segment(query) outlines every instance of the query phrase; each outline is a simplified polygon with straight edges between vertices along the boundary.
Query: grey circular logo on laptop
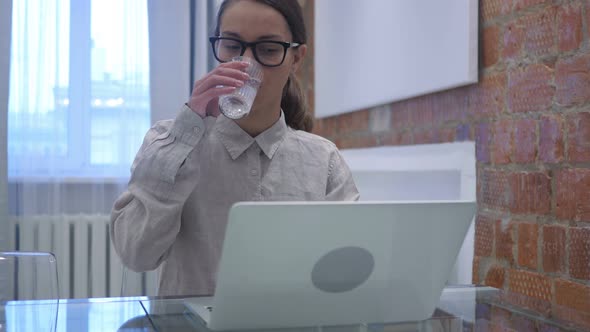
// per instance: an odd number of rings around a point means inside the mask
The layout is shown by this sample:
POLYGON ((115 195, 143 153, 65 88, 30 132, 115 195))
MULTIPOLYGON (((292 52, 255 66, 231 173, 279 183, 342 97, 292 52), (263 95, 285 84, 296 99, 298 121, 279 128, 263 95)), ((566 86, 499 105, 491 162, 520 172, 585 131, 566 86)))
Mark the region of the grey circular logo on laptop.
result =
POLYGON ((351 291, 364 283, 369 277, 374 269, 374 257, 369 251, 363 248, 350 246, 335 249, 327 253, 318 260, 313 268, 311 276, 312 281, 315 287, 325 292, 336 293, 351 291))

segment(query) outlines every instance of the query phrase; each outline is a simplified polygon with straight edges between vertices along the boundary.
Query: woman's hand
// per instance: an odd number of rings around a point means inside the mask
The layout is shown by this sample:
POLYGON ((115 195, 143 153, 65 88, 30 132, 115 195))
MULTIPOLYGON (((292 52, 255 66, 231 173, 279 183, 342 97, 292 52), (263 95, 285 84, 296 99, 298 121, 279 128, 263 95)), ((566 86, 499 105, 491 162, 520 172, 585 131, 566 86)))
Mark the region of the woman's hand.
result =
POLYGON ((249 78, 248 74, 243 71, 248 67, 248 62, 228 62, 221 64, 195 83, 188 103, 189 108, 203 118, 207 116, 212 116, 217 117, 220 113, 218 105, 218 98, 223 95, 231 93, 237 88, 243 86, 245 81, 249 78))

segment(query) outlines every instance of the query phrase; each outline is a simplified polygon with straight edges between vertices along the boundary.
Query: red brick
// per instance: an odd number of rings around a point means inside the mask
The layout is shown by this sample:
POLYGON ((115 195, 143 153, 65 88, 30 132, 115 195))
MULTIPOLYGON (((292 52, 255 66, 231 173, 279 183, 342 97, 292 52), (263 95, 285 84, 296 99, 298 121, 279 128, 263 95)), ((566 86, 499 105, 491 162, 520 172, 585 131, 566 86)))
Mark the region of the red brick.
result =
POLYGON ((551 181, 549 175, 543 172, 515 172, 510 175, 510 188, 512 195, 511 207, 510 212, 524 214, 546 214, 550 212, 551 206, 551 181))
POLYGON ((324 127, 324 121, 321 119, 314 118, 313 130, 312 131, 314 134, 325 137, 329 137, 326 134, 324 127))
POLYGON ((373 147, 377 145, 377 138, 372 135, 367 136, 366 134, 361 136, 352 136, 337 138, 334 142, 339 149, 361 148, 368 147, 373 147))
POLYGON ((486 332, 492 331, 493 326, 489 320, 481 319, 477 319, 473 328, 473 331, 477 331, 486 332))
POLYGON ((411 127, 412 123, 410 119, 411 110, 406 106, 408 102, 402 102, 396 103, 391 105, 391 128, 398 129, 405 129, 411 127))
POLYGON ((500 49, 499 39, 500 35, 500 28, 497 26, 491 26, 483 29, 482 52, 482 61, 484 68, 489 67, 497 63, 499 59, 500 49))
POLYGON ((481 258, 477 256, 474 256, 472 267, 472 284, 476 285, 480 285, 479 270, 481 258))
POLYGON ((585 285, 572 281, 559 278, 555 282, 556 304, 573 309, 590 313, 590 286, 585 285))
POLYGON ((413 126, 418 127, 433 126, 433 113, 432 108, 427 105, 429 103, 423 99, 418 101, 414 104, 416 108, 414 108, 410 114, 411 120, 413 126))
POLYGON ((426 128, 428 129, 423 129, 415 131, 414 133, 413 140, 413 144, 431 144, 438 143, 439 141, 439 130, 436 128, 426 128))
POLYGON ((562 329, 555 325, 549 322, 537 322, 538 329, 537 330, 533 329, 527 331, 549 332, 563 332, 563 329, 562 329))
POLYGON ((561 116, 550 115, 541 117, 539 135, 539 160, 546 163, 558 163, 563 161, 564 157, 563 121, 561 116))
POLYGON ((524 28, 525 33, 524 48, 527 54, 540 56, 556 53, 556 10, 553 6, 542 10, 537 11, 522 18, 521 24, 524 28))
POLYGON ((566 229, 562 226, 553 225, 543 226, 542 254, 543 268, 543 272, 565 272, 566 238, 566 229))
POLYGON ((586 221, 590 221, 590 169, 564 169, 556 172, 556 214, 557 218, 565 220, 586 221))
POLYGON ((512 195, 509 178, 509 173, 500 171, 495 171, 486 169, 481 171, 481 176, 478 177, 480 188, 480 196, 481 198, 478 202, 490 208, 507 211, 511 208, 512 195))
POLYGON ((529 297, 549 302, 552 297, 552 291, 551 279, 544 275, 537 273, 512 269, 508 271, 508 288, 513 292, 525 295, 529 297))
POLYGON ((514 160, 517 163, 531 163, 535 161, 537 153, 537 145, 536 147, 537 138, 536 121, 531 119, 522 119, 515 122, 514 143, 515 141, 514 148, 515 149, 514 160))
POLYGON ((557 88, 556 97, 557 103, 564 106, 569 106, 581 104, 590 101, 590 54, 583 54, 583 55, 559 61, 556 66, 555 79, 555 83, 557 88))
POLYGON ((474 252, 475 256, 486 257, 491 257, 493 248, 494 240, 494 221, 488 217, 481 215, 477 215, 475 226, 475 247, 474 252))
POLYGON ((438 133, 438 138, 437 142, 442 143, 455 142, 453 141, 458 140, 456 133, 457 133, 457 129, 455 128, 441 128, 438 133))
POLYGON ((523 68, 518 68, 510 71, 508 83, 508 110, 511 112, 530 112, 547 110, 551 107, 555 93, 555 89, 552 83, 554 70, 543 64, 533 64, 523 68))
POLYGON ((491 158, 493 163, 500 164, 506 164, 512 162, 513 142, 513 124, 512 120, 500 120, 493 123, 493 140, 491 146, 491 158))
POLYGON ((513 315, 511 318, 510 324, 510 328, 514 331, 538 331, 537 325, 537 321, 532 319, 530 319, 523 315, 521 315, 517 313, 513 313, 513 315))
POLYGON ((580 325, 586 329, 590 330, 590 286, 585 285, 562 279, 557 279, 555 283, 555 291, 556 303, 558 306, 555 311, 557 317, 566 321, 571 321, 580 325))
POLYGON ((586 112, 582 113, 577 113, 571 114, 567 117, 568 151, 568 160, 571 162, 585 162, 590 161, 590 112, 586 112))
POLYGON ((514 223, 508 219, 503 220, 497 220, 495 227, 495 241, 496 257, 500 259, 505 259, 511 265, 515 262, 514 243, 514 223))
POLYGON ((579 48, 583 39, 583 33, 582 29, 583 25, 582 21, 582 5, 578 2, 561 6, 558 11, 558 38, 559 50, 563 52, 575 50, 579 48))
POLYGON ((590 280, 590 228, 570 228, 569 264, 569 273, 572 278, 590 280))
POLYGON ((489 123, 481 123, 476 126, 475 132, 476 150, 476 161, 484 163, 489 163, 491 159, 490 156, 490 127, 489 123))
POLYGON ((505 271, 503 267, 498 265, 493 265, 495 266, 490 267, 488 271, 486 272, 485 277, 485 285, 497 288, 503 288, 504 284, 505 276, 505 271))
POLYGON ((551 0, 514 0, 514 9, 518 11, 526 8, 529 7, 544 3, 551 3, 551 0))
POLYGON ((413 135, 411 131, 407 130, 403 131, 396 131, 387 133, 383 135, 380 141, 381 145, 408 145, 413 144, 413 135))
POLYGON ((483 202, 484 198, 484 187, 482 184, 484 183, 483 174, 487 173, 483 170, 484 165, 480 163, 476 163, 476 201, 481 202, 483 202))
POLYGON ((451 122, 464 122, 468 111, 469 102, 469 98, 470 87, 461 87, 430 95, 430 107, 432 110, 433 122, 437 125, 443 125, 448 124, 451 122))
POLYGON ((590 2, 586 1, 585 9, 586 17, 586 22, 587 34, 589 41, 590 39, 590 2))
POLYGON ((512 312, 510 310, 496 306, 491 306, 491 315, 490 319, 492 326, 492 331, 495 332, 503 331, 504 332, 510 332, 514 331, 510 329, 510 321, 512 316, 512 312))
POLYGON ((458 141, 464 141, 468 140, 473 141, 475 140, 474 131, 473 131, 471 126, 467 123, 460 123, 455 129, 455 140, 458 141))
POLYGON ((481 14, 483 21, 487 21, 492 19, 498 16, 507 14, 511 11, 512 7, 512 0, 487 0, 485 1, 481 1, 481 14))
POLYGON ((359 111, 353 112, 340 115, 336 117, 336 135, 346 135, 351 133, 360 132, 366 132, 369 128, 369 110, 361 110, 359 111))
POLYGON ((471 98, 470 109, 470 113, 482 117, 482 116, 487 117, 499 114, 505 109, 505 99, 507 79, 504 71, 503 73, 492 75, 488 75, 481 78, 479 83, 473 88, 471 98))
MULTIPOLYGON (((536 297, 527 296, 521 292, 508 291, 498 294, 498 302, 512 306, 512 307, 534 312, 547 317, 551 314, 552 302, 536 297)), ((516 275, 517 279, 512 282, 518 283, 522 283, 522 281, 528 279, 527 277, 521 274, 516 275)), ((515 271, 520 273, 520 270, 508 270, 507 276, 515 271)), ((520 285, 522 288, 527 287, 527 290, 531 291, 530 285, 520 285)), ((545 275, 534 273, 530 273, 534 276, 546 277, 545 275)), ((542 278, 548 281, 550 285, 552 281, 550 278, 542 278)), ((532 282, 536 281, 533 277, 532 282)), ((533 292, 538 290, 532 289, 533 292)), ((509 290, 509 287, 505 288, 509 290)), ((551 289, 547 290, 551 292, 551 289)))
POLYGON ((306 84, 308 84, 307 88, 305 91, 307 101, 308 109, 309 114, 313 117, 315 117, 315 95, 313 85, 313 83, 306 83, 314 80, 313 76, 307 76, 311 78, 305 80, 306 84))
POLYGON ((522 26, 516 22, 512 22, 504 28, 503 40, 502 57, 505 59, 514 59, 520 57, 523 49, 525 35, 522 26))
POLYGON ((329 118, 316 119, 315 123, 314 124, 314 132, 316 132, 320 135, 324 137, 332 138, 336 136, 336 117, 327 117, 329 118))
POLYGON ((567 322, 570 328, 566 330, 558 330, 561 331, 590 331, 590 313, 580 311, 571 309, 567 307, 555 305, 552 316, 557 320, 567 322))
POLYGON ((538 225, 534 223, 519 223, 518 226, 518 264, 523 267, 527 267, 533 269, 537 269, 537 253, 538 229, 538 225))

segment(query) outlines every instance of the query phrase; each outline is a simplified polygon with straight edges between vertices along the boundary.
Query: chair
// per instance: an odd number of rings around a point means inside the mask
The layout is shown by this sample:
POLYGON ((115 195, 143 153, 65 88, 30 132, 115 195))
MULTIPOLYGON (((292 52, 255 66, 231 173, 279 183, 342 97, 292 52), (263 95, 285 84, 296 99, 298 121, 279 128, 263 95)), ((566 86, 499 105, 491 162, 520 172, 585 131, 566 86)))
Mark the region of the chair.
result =
POLYGON ((0 331, 55 331, 57 327, 57 320, 59 301, 59 292, 57 266, 57 262, 54 254, 43 252, 0 252, 0 331))

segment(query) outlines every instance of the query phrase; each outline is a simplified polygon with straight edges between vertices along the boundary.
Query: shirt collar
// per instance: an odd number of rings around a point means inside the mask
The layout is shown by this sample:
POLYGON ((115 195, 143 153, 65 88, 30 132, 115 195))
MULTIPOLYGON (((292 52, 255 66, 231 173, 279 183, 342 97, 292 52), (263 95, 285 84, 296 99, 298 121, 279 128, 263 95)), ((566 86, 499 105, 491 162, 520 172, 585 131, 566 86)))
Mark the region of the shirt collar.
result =
POLYGON ((219 115, 216 122, 216 129, 218 136, 233 160, 235 160, 255 142, 256 142, 261 149, 269 159, 271 159, 283 140, 287 130, 287 126, 285 120, 284 113, 281 111, 280 117, 272 126, 253 138, 240 127, 238 126, 236 122, 228 118, 223 115, 219 115))

